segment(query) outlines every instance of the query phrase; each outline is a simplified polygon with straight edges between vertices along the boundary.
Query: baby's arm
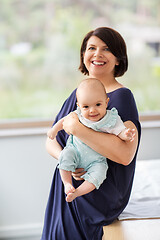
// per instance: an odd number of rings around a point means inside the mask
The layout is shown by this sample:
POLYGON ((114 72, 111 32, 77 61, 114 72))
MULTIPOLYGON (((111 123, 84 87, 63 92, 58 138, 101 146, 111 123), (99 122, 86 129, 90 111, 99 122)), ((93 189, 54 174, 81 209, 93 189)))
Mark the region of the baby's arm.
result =
MULTIPOLYGON (((64 119, 68 116, 73 116, 73 118, 78 118, 77 114, 74 110, 74 112, 71 112, 66 116, 61 119, 49 130, 47 134, 49 138, 53 140, 56 136, 59 131, 64 129, 64 124, 63 126, 64 119)), ((69 135, 70 135, 70 133, 66 131, 69 135)))
POLYGON ((118 137, 125 141, 130 141, 130 142, 134 141, 135 135, 135 129, 126 128, 122 130, 118 135, 118 137))
POLYGON ((116 135, 121 139, 125 141, 130 141, 130 142, 134 141, 135 137, 135 129, 133 128, 126 128, 126 127, 123 122, 120 116, 118 114, 116 121, 117 119, 116 124, 112 130, 110 130, 110 133, 112 133, 116 135))
POLYGON ((47 133, 47 136, 51 139, 53 140, 56 136, 59 131, 63 129, 63 124, 64 118, 60 119, 47 133))

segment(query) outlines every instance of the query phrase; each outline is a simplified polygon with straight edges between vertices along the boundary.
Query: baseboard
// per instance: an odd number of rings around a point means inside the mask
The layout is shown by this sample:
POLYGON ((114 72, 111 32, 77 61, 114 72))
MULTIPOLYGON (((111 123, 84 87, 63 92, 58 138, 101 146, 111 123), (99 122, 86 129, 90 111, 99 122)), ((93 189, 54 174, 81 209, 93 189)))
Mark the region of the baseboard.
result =
POLYGON ((0 240, 40 240, 40 238, 42 230, 42 224, 25 224, 21 225, 16 225, 0 227, 0 240))

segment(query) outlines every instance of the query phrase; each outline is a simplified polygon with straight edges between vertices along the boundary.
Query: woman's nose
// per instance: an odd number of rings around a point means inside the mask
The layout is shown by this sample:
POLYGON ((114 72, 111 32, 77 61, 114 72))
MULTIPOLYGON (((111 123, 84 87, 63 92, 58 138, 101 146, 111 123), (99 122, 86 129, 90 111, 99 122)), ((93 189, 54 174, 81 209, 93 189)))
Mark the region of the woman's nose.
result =
POLYGON ((99 57, 103 56, 102 55, 102 53, 100 49, 96 49, 95 54, 94 52, 94 56, 99 57))

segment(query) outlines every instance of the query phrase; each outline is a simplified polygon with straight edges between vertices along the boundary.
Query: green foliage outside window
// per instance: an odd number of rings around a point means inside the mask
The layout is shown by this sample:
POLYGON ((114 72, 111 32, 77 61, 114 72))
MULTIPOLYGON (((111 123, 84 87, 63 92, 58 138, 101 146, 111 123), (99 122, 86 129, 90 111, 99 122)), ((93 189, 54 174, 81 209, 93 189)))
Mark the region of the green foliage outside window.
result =
POLYGON ((149 1, 123 0, 98 0, 80 0, 21 0, 1 0, 0 15, 0 115, 0 119, 17 118, 53 118, 66 98, 77 85, 80 80, 85 77, 78 71, 79 61, 79 50, 81 41, 86 33, 92 29, 101 26, 108 26, 117 29, 124 37, 127 43, 129 58, 129 70, 124 77, 120 81, 133 91, 140 112, 153 111, 160 111, 160 96, 159 92, 160 86, 160 37, 148 39, 143 37, 142 30, 146 33, 149 29, 150 31, 160 27, 160 4, 158 0, 149 1))

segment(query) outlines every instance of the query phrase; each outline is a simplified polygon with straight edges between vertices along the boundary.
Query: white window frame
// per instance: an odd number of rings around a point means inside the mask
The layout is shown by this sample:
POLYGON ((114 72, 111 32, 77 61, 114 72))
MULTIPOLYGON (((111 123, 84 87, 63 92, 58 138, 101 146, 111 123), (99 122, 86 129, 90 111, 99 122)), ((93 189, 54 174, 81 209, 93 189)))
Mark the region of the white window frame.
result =
MULTIPOLYGON (((10 129, 33 128, 47 128, 52 126, 54 120, 48 119, 22 119, 13 119, 9 120, 11 119, 6 120, 5 118, 4 122, 2 119, 0 122, 0 130, 4 130, 5 129, 9 130, 10 129)), ((147 114, 143 113, 145 114, 140 114, 140 122, 153 121, 160 121, 160 112, 159 114, 149 113, 151 114, 147 114)))

